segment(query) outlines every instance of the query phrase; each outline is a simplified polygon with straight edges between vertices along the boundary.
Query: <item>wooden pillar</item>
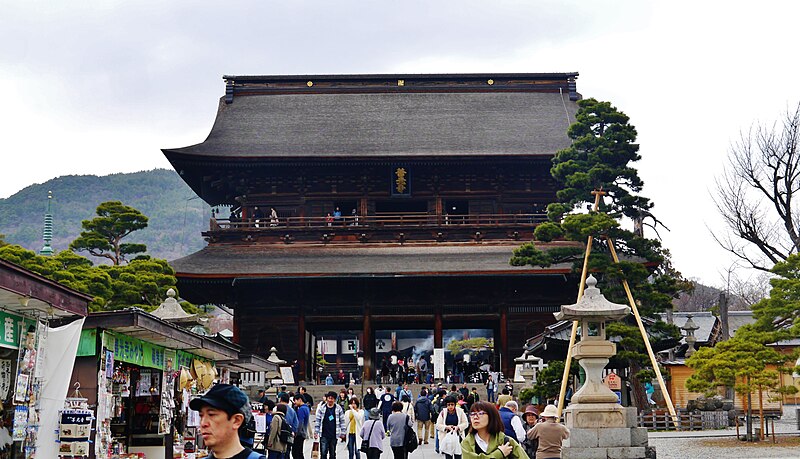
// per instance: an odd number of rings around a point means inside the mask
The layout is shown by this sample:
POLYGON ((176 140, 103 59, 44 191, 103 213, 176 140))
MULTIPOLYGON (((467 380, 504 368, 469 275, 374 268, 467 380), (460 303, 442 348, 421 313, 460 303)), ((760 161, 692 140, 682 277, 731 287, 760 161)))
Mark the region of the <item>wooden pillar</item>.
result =
POLYGON ((297 360, 299 365, 298 372, 298 380, 306 380, 306 362, 307 358, 306 353, 306 333, 304 309, 301 306, 298 311, 298 318, 297 322, 298 328, 298 351, 297 360))
POLYGON ((435 313, 434 326, 434 348, 443 348, 443 333, 442 316, 441 309, 437 308, 435 313))
POLYGON ((505 375, 509 375, 510 362, 510 358, 508 350, 508 330, 507 323, 508 319, 507 306, 501 304, 500 309, 500 321, 499 325, 500 343, 501 368, 500 369, 505 375))
POLYGON ((237 344, 241 343, 240 342, 240 322, 242 319, 242 315, 241 308, 234 308, 233 321, 233 332, 232 341, 237 344))
POLYGON ((361 348, 364 360, 363 378, 366 380, 372 378, 373 374, 372 370, 373 366, 373 357, 375 352, 374 345, 375 341, 372 336, 371 312, 369 306, 364 306, 364 315, 362 333, 361 348))

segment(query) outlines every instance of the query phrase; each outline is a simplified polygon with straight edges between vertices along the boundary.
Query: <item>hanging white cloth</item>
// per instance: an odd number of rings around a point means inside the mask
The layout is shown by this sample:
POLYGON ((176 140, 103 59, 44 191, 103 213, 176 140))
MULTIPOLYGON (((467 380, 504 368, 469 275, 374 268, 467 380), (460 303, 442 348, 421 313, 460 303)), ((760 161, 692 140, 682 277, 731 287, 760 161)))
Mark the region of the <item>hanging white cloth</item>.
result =
POLYGON ((40 402, 40 425, 36 443, 37 457, 46 458, 58 458, 58 448, 56 433, 59 420, 58 411, 63 409, 69 387, 75 361, 82 328, 85 318, 81 318, 65 326, 47 329, 47 337, 40 402))

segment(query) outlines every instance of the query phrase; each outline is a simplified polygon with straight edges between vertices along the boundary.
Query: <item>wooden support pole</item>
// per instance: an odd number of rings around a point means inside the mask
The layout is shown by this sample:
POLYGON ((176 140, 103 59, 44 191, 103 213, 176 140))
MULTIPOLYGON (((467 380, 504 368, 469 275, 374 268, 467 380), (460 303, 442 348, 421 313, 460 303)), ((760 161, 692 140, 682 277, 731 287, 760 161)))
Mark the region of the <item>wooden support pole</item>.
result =
MULTIPOLYGON (((567 352, 559 395, 558 408, 558 416, 561 417, 562 412, 564 405, 571 364, 572 354, 572 349, 575 343, 578 326, 578 321, 573 321, 571 331, 570 340, 567 352)), ((583 295, 588 268, 588 260, 591 252, 593 241, 593 237, 590 235, 587 240, 587 245, 585 253, 581 276, 577 301, 580 301, 583 295)), ((601 196, 607 194, 601 190, 596 190, 591 193, 595 196, 594 211, 598 211, 601 196)))
MULTIPOLYGON (((678 425, 677 417, 674 406, 666 386, 657 361, 651 346, 640 315, 629 286, 627 280, 623 279, 622 283, 628 299, 628 301, 637 323, 652 365, 657 377, 658 382, 670 413, 676 426, 678 425)), ((610 252, 615 263, 620 263, 614 245, 614 240, 607 238, 607 243, 610 252)))

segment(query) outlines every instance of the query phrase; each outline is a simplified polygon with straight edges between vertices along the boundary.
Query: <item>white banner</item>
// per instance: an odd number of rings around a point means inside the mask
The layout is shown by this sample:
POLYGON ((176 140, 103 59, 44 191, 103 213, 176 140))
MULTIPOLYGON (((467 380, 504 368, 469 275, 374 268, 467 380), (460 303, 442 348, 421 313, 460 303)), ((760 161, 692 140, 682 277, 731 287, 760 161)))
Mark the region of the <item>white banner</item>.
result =
POLYGON ((359 350, 359 341, 356 337, 355 339, 347 339, 342 341, 342 354, 356 354, 359 350))
POLYGON ((445 375, 445 353, 443 348, 434 348, 432 358, 432 362, 434 373, 434 379, 444 379, 445 375))
POLYGON ((317 349, 319 354, 326 355, 337 355, 337 340, 318 340, 317 343, 317 349))
POLYGON ((47 332, 46 357, 44 364, 42 386, 40 395, 41 399, 40 421, 39 434, 36 440, 36 449, 37 457, 46 458, 53 458, 58 457, 58 446, 55 433, 58 429, 59 418, 58 413, 64 406, 66 396, 69 389, 82 327, 86 318, 82 318, 67 325, 56 328, 48 328, 47 332))

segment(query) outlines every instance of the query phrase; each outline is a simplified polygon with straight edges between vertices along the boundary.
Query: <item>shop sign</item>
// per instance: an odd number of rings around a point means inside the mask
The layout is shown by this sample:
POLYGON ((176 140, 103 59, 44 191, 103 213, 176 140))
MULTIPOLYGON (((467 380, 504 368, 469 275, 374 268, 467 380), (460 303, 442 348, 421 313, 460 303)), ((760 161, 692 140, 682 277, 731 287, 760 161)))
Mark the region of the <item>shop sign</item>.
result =
POLYGON ((0 334, 0 347, 10 348, 15 349, 19 349, 19 338, 21 329, 23 322, 26 324, 33 324, 33 320, 25 320, 23 317, 2 311, 0 311, 0 324, 2 324, 2 331, 0 334))
POLYGON ((176 353, 176 358, 175 369, 179 369, 182 367, 191 368, 192 362, 194 358, 195 358, 193 354, 178 350, 176 353))
POLYGON ((11 387, 12 381, 12 361, 9 359, 0 360, 0 400, 6 400, 8 396, 11 387))
POLYGON ((606 377, 604 381, 607 387, 613 391, 620 391, 622 386, 620 377, 615 373, 609 373, 606 377))
POLYGON ((121 335, 117 335, 114 344, 114 358, 115 360, 129 363, 144 367, 153 368, 163 370, 165 361, 164 356, 164 348, 138 339, 121 335))
POLYGON ((83 329, 81 333, 80 339, 76 356, 78 357, 85 356, 93 356, 96 354, 97 340, 96 341, 97 333, 97 329, 83 329))

